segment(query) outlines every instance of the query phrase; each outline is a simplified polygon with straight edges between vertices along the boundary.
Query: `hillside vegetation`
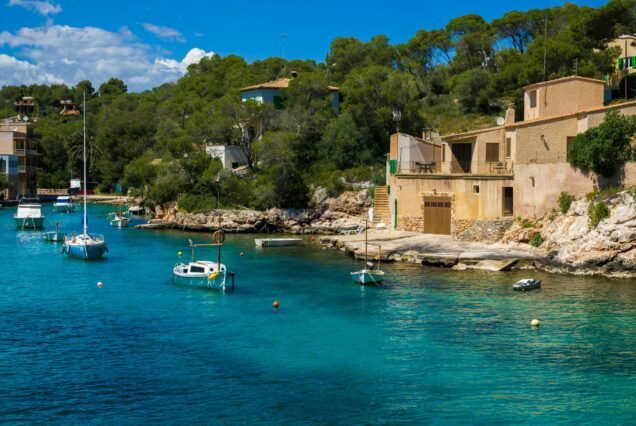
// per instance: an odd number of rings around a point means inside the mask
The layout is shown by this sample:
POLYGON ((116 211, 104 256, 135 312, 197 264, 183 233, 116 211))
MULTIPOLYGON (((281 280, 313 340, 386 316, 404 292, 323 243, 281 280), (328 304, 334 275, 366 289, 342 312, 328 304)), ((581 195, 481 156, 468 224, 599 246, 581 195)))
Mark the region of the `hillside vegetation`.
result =
POLYGON ((426 127, 445 133, 491 126, 508 104, 514 104, 521 117, 523 85, 575 74, 599 79, 611 72, 618 51, 605 48, 608 41, 621 34, 636 32, 636 0, 613 0, 598 9, 567 4, 549 9, 509 12, 489 23, 476 14, 457 17, 438 30, 420 30, 405 44, 391 44, 386 36, 378 35, 365 42, 348 36, 334 39, 324 63, 305 60, 264 59, 250 64, 238 56, 204 58, 175 83, 166 84, 142 93, 128 93, 125 82, 113 78, 95 89, 90 81, 83 81, 72 87, 61 85, 4 86, 0 91, 0 100, 12 102, 22 96, 34 96, 38 105, 36 131, 43 156, 39 187, 66 187, 71 176, 77 176, 81 169, 81 117, 62 117, 57 114, 60 100, 71 99, 81 104, 82 93, 86 92, 89 136, 91 181, 98 182, 98 190, 111 191, 119 181, 129 190, 143 196, 149 205, 179 200, 180 207, 190 211, 203 211, 215 207, 219 193, 222 206, 273 207, 302 207, 307 203, 310 186, 319 184, 335 195, 348 185, 382 173, 389 137, 396 129, 419 136, 426 127), (283 100, 284 110, 252 102, 241 103, 238 88, 287 76, 293 70, 298 72, 283 100), (250 160, 247 171, 239 176, 221 170, 221 163, 206 156, 204 146, 210 143, 242 145, 250 160), (328 95, 330 85, 339 87, 343 99, 339 112, 333 110, 328 95), (401 120, 394 121, 392 111, 401 111, 401 120))

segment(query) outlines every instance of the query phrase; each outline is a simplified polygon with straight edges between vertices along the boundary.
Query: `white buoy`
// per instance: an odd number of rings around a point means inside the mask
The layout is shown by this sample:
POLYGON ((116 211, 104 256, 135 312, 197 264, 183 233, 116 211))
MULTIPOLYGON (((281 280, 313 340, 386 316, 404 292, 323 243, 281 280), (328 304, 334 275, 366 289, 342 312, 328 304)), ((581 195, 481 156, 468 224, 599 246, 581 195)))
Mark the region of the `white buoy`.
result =
POLYGON ((100 280, 98 283, 97 281, 97 287, 101 288, 103 284, 100 280))
POLYGON ((533 319, 531 322, 531 326, 536 327, 540 326, 540 321, 537 319, 533 319))

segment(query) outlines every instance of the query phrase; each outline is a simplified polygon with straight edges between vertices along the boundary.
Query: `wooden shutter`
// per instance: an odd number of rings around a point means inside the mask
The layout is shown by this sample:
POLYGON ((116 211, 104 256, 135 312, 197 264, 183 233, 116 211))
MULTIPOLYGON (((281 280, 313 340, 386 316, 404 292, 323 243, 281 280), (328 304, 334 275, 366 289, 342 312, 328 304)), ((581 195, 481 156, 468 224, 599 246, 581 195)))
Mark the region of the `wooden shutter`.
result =
POLYGON ((511 156, 511 138, 506 138, 505 154, 507 158, 510 158, 511 156))
POLYGON ((395 175, 397 170, 397 160, 390 160, 389 163, 390 169, 390 173, 391 175, 395 175))
POLYGON ((489 162, 498 162, 499 160, 499 144, 497 143, 486 143, 486 161, 489 162))

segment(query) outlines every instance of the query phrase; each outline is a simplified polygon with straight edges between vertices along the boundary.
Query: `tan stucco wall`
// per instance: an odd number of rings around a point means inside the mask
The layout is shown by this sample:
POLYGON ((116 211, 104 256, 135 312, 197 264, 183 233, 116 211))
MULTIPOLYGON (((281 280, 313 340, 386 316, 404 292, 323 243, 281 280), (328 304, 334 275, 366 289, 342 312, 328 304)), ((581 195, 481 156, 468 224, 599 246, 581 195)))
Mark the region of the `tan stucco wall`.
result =
POLYGON ((576 112, 581 110, 599 107, 603 106, 604 96, 604 87, 603 82, 597 82, 586 80, 580 80, 575 78, 562 81, 556 80, 552 82, 548 82, 544 85, 535 85, 526 89, 524 95, 524 120, 528 120, 576 112), (530 92, 536 91, 537 100, 535 109, 530 107, 530 92))
POLYGON ((5 131, 0 131, 0 153, 7 154, 13 154, 14 152, 13 133, 5 131))
POLYGON ((514 215, 522 217, 541 217, 554 208, 558 208, 558 198, 562 191, 579 198, 599 187, 603 188, 622 185, 628 187, 636 185, 636 163, 626 163, 624 170, 624 179, 620 182, 613 179, 600 179, 594 174, 584 174, 573 168, 568 163, 546 164, 527 164, 517 165, 515 169, 514 186, 514 215))
POLYGON ((516 166, 520 164, 565 162, 567 158, 567 136, 576 136, 578 129, 578 122, 575 116, 570 117, 551 120, 543 120, 535 124, 529 124, 517 127, 516 133, 515 174, 516 172, 516 166))
POLYGON ((447 195, 454 196, 453 219, 492 219, 501 217, 503 209, 503 186, 513 186, 512 179, 495 177, 466 177, 462 178, 445 176, 433 177, 404 176, 398 175, 395 180, 396 190, 397 196, 398 206, 398 228, 406 217, 422 217, 422 196, 427 195, 447 195), (475 194, 473 190, 473 186, 479 186, 479 193, 475 194))

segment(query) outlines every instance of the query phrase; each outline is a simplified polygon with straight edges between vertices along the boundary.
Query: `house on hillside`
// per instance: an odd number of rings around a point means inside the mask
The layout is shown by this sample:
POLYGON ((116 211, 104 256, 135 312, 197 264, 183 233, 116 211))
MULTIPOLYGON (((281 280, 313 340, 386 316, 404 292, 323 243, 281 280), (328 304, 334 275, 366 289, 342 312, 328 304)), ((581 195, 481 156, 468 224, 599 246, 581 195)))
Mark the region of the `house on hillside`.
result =
MULTIPOLYGON (((568 148, 577 134, 601 123, 609 110, 616 110, 629 115, 636 115, 636 101, 604 106, 605 81, 576 76, 572 76, 551 81, 530 85, 524 88, 524 121, 516 122, 513 108, 508 108, 505 118, 496 127, 442 136, 440 143, 397 133, 391 136, 387 167, 388 201, 393 228, 431 233, 457 235, 478 221, 515 217, 540 217, 556 206, 558 198, 562 190, 578 197, 590 192, 599 184, 595 175, 586 175, 572 168, 568 162, 568 148)), ((627 163, 622 183, 628 185, 636 185, 636 163, 627 163)))
POLYGON ((240 146, 234 145, 206 145, 206 153, 211 157, 220 159, 223 165, 223 168, 231 171, 240 167, 248 164, 248 159, 244 149, 240 146))
MULTIPOLYGON (((289 86, 291 80, 297 77, 297 72, 292 71, 291 78, 283 78, 239 89, 243 101, 254 100, 260 103, 264 103, 274 105, 276 109, 283 109, 283 93, 289 86)), ((340 99, 339 88, 332 86, 328 86, 331 96, 332 107, 337 111, 339 110, 340 99)))
POLYGON ((37 187, 37 174, 40 154, 38 151, 38 145, 37 140, 33 138, 33 125, 25 118, 12 117, 0 121, 0 156, 4 157, 10 164, 14 164, 17 158, 17 184, 14 191, 11 187, 8 195, 10 199, 20 195, 36 195, 37 187))

